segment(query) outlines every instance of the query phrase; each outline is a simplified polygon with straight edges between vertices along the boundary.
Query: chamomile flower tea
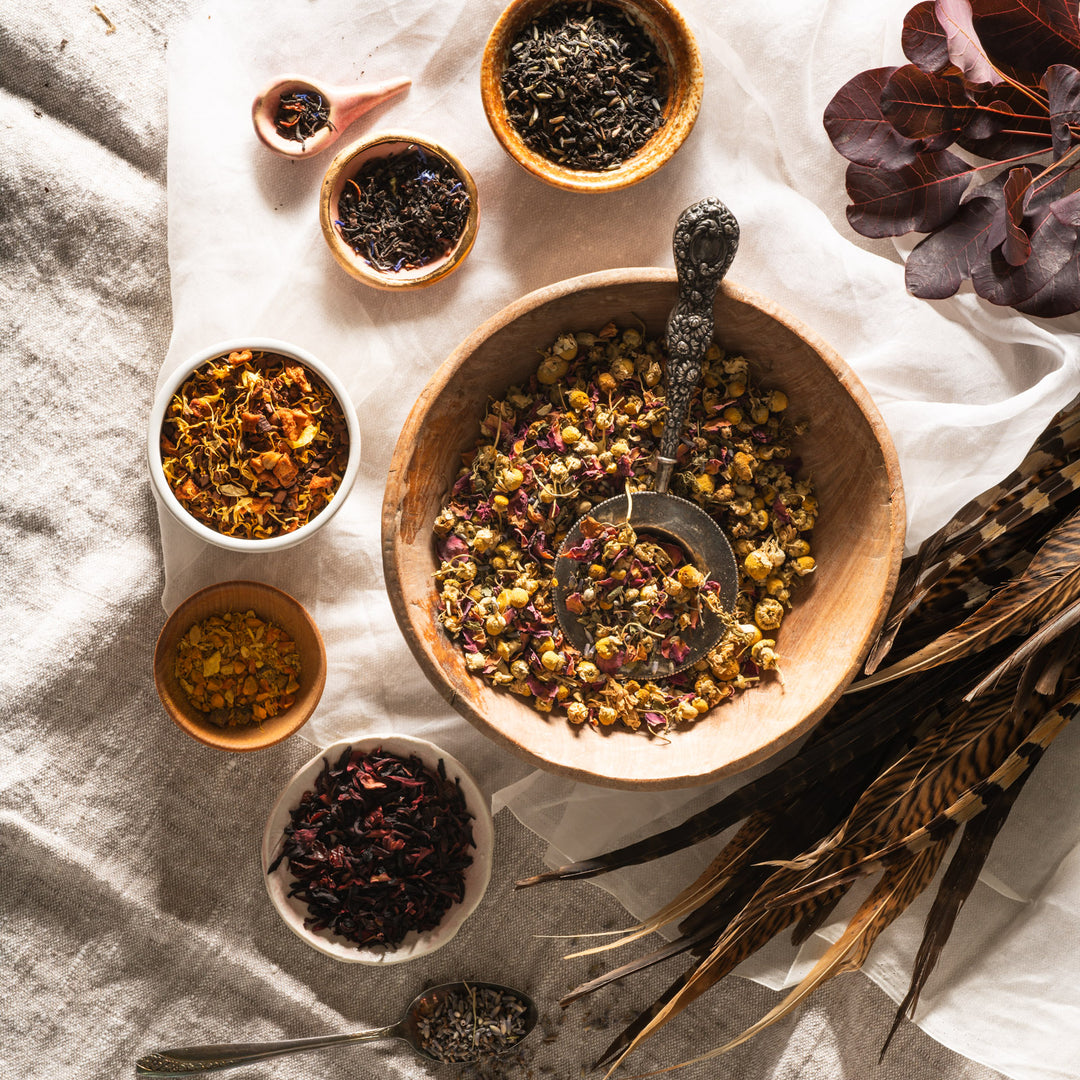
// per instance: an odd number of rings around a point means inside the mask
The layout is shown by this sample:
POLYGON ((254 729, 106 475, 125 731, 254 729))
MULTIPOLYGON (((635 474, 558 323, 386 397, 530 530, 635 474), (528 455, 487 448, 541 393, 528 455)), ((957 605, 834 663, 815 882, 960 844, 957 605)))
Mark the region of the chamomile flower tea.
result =
POLYGON ((678 657, 682 632, 714 601, 715 582, 653 538, 623 535, 618 526, 587 527, 579 586, 568 599, 592 625, 593 644, 582 654, 563 635, 554 612, 554 556, 575 522, 612 495, 652 490, 655 455, 666 414, 663 343, 611 322, 598 332, 562 333, 545 352, 532 378, 489 403, 474 447, 464 455, 458 476, 435 522, 439 618, 445 630, 463 649, 468 671, 525 699, 540 713, 562 712, 571 723, 607 727, 614 725, 659 734, 698 718, 765 678, 780 678, 778 633, 803 579, 816 568, 809 543, 818 513, 812 483, 801 476, 792 444, 805 425, 789 419, 788 399, 782 390, 755 385, 749 359, 710 346, 684 431, 670 491, 703 507, 727 534, 739 564, 739 592, 734 612, 725 615, 726 634, 703 660, 661 682, 619 677, 627 658, 657 649, 678 657))

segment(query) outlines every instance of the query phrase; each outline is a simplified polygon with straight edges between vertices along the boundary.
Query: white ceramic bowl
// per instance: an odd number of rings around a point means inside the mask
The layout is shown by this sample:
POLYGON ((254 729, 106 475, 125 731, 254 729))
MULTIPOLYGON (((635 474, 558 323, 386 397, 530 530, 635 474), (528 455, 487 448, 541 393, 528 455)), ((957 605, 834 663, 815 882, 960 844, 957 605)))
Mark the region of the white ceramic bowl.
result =
POLYGON ((327 366, 306 350, 280 340, 257 337, 244 337, 219 342, 197 352, 172 372, 155 398, 148 425, 147 452, 152 487, 157 499, 180 524, 199 539, 222 548, 248 553, 277 551, 302 542, 327 524, 344 503, 357 476, 360 460, 360 428, 354 407, 343 384, 327 366), (160 433, 167 409, 175 393, 195 369, 210 360, 243 349, 276 353, 297 361, 313 371, 329 386, 342 410, 348 429, 350 444, 346 470, 336 493, 327 506, 310 521, 292 532, 264 539, 250 539, 225 535, 200 522, 188 512, 169 486, 161 466, 160 433))
POLYGON ((288 927, 307 944, 326 955, 342 962, 378 965, 400 963, 429 954, 449 942, 481 901, 490 880, 494 833, 489 801, 459 761, 427 740, 395 734, 373 735, 339 741, 325 748, 300 769, 289 782, 270 813, 262 838, 261 860, 264 879, 271 900, 288 927), (410 933, 393 949, 360 946, 328 931, 313 932, 303 925, 308 913, 307 904, 287 894, 292 878, 285 859, 272 874, 267 871, 281 849, 285 829, 304 792, 312 789, 326 759, 333 762, 349 747, 365 752, 379 748, 403 758, 415 754, 429 770, 435 771, 441 758, 449 778, 458 780, 468 808, 473 816, 474 861, 465 874, 465 892, 463 900, 451 907, 437 927, 429 931, 410 933))

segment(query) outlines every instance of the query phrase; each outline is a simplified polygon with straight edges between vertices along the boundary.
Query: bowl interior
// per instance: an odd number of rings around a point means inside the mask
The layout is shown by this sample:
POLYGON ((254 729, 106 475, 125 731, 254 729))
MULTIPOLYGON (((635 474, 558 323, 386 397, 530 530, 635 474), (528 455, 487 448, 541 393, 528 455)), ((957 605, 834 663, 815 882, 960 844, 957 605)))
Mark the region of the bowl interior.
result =
POLYGON ((326 955, 343 962, 382 965, 404 962, 428 954, 451 940, 482 899, 490 879, 494 836, 493 822, 487 798, 467 771, 457 759, 425 740, 403 735, 388 734, 343 740, 328 746, 300 769, 285 788, 269 815, 262 838, 261 857, 264 878, 271 900, 288 927, 309 945, 326 955), (473 815, 473 837, 475 844, 472 864, 465 873, 465 892, 463 900, 451 907, 437 927, 422 933, 412 932, 394 949, 361 947, 328 931, 313 931, 303 925, 308 913, 307 904, 287 894, 292 878, 285 861, 271 874, 267 870, 279 853, 285 827, 304 792, 312 788, 323 766, 324 759, 335 760, 349 747, 367 752, 379 748, 401 757, 415 755, 433 772, 442 758, 449 778, 458 780, 468 808, 473 815))
POLYGON ((667 743, 620 729, 599 730, 571 725, 560 712, 545 718, 508 692, 498 691, 466 671, 463 654, 438 626, 432 574, 437 567, 431 525, 455 476, 462 451, 473 444, 486 402, 534 372, 540 351, 562 331, 597 330, 608 321, 645 326, 649 334, 661 336, 678 291, 673 270, 615 270, 563 282, 518 301, 473 334, 441 367, 417 402, 401 436, 388 479, 383 518, 384 567, 395 614, 412 649, 434 685, 475 726, 534 765, 596 784, 627 788, 691 786, 742 770, 794 740, 823 714, 854 675, 880 625, 893 589, 903 548, 904 512, 898 465, 889 435, 860 381, 836 354, 773 304, 728 282, 716 299, 716 336, 722 346, 751 358, 761 386, 782 388, 790 399, 789 415, 810 420, 809 431, 795 445, 805 475, 813 477, 820 508, 812 542, 818 570, 802 582, 802 591, 777 637, 784 683, 772 679, 709 712, 699 723, 676 732, 667 743))
POLYGON ((170 718, 188 734, 206 745, 228 751, 250 751, 270 746, 287 738, 301 727, 312 714, 322 695, 326 676, 325 650, 320 632, 302 605, 286 593, 263 583, 251 581, 233 581, 211 586, 194 594, 174 610, 160 633, 154 655, 154 679, 159 696, 170 718), (261 618, 272 622, 284 629, 297 645, 301 664, 300 686, 292 706, 259 724, 224 728, 209 722, 203 713, 193 707, 175 675, 175 656, 177 645, 193 624, 217 613, 252 610, 261 618))
POLYGON ((639 182, 663 165, 679 148, 693 126, 700 109, 703 84, 703 67, 696 41, 681 15, 667 0, 605 0, 606 5, 618 9, 643 28, 652 41, 667 71, 668 95, 663 109, 664 123, 647 142, 617 168, 600 172, 568 168, 556 163, 527 146, 515 127, 509 122, 500 80, 512 45, 525 27, 561 0, 517 0, 504 11, 494 27, 486 45, 481 68, 481 92, 486 115, 496 137, 510 156, 529 172, 558 187, 586 192, 618 189, 639 182))
POLYGON ((321 216, 324 235, 337 261, 355 277, 382 288, 408 288, 428 284, 444 276, 464 258, 475 240, 478 217, 477 191, 471 175, 453 156, 435 143, 413 136, 387 134, 371 138, 340 153, 327 170, 321 195, 321 216), (449 164, 469 192, 470 204, 469 215, 461 235, 447 253, 419 267, 394 271, 380 270, 370 263, 344 240, 336 226, 339 200, 348 183, 367 162, 377 158, 400 154, 418 146, 427 155, 449 164))

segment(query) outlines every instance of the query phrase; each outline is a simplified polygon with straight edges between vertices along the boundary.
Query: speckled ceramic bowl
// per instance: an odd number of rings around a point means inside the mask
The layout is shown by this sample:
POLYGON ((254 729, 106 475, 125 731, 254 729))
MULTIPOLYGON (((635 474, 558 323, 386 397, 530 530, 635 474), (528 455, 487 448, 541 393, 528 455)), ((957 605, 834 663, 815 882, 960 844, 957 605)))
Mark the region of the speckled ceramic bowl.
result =
POLYGON ((383 965, 399 963, 423 957, 449 942, 480 903, 490 879, 494 838, 493 821, 487 797, 458 760, 428 741, 414 737, 387 733, 342 740, 324 748, 294 775, 275 804, 266 823, 261 846, 262 869, 269 896, 288 928, 314 949, 334 959, 348 963, 383 965), (448 777, 457 780, 473 818, 474 861, 465 874, 465 899, 451 907, 435 929, 411 933, 395 948, 363 947, 327 931, 314 931, 303 925, 308 913, 307 904, 287 894, 293 879, 285 859, 273 873, 267 872, 281 850, 285 827, 304 792, 312 789, 326 759, 333 762, 349 747, 366 753, 379 748, 405 759, 414 753, 428 769, 434 772, 442 759, 448 777))

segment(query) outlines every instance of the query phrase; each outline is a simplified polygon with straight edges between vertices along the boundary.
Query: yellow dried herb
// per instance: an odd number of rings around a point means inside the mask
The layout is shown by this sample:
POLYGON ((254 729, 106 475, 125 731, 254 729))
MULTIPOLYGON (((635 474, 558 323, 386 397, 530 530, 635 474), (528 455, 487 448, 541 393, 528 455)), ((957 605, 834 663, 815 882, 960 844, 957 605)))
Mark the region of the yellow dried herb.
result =
POLYGON ((224 535, 261 540, 291 532, 308 523, 330 503, 342 480, 348 460, 349 440, 345 418, 333 392, 322 379, 299 362, 276 354, 242 350, 212 359, 195 370, 174 395, 162 426, 160 444, 163 473, 177 498, 195 519, 224 535))
POLYGON ((242 613, 233 611, 213 615, 191 626, 177 646, 175 672, 178 682, 195 708, 207 714, 210 722, 223 727, 246 725, 273 717, 292 705, 299 687, 300 659, 296 645, 283 629, 273 623, 261 619, 251 610, 242 613))

